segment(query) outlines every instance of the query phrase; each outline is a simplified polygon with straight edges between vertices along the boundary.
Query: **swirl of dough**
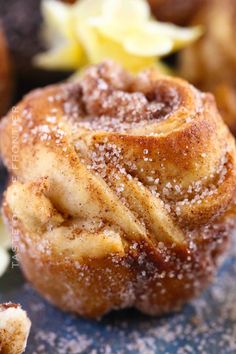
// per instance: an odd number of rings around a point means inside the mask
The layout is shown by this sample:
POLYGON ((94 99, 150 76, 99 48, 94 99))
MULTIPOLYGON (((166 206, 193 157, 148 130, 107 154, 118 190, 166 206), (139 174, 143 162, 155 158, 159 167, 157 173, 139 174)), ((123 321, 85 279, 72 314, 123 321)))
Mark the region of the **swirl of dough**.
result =
POLYGON ((146 313, 157 314, 174 310, 201 291, 214 272, 218 258, 224 249, 235 221, 234 204, 236 187, 235 170, 235 145, 234 140, 217 111, 213 97, 209 94, 203 94, 181 79, 163 76, 152 70, 140 73, 137 77, 133 77, 111 61, 88 68, 76 82, 56 85, 32 92, 0 123, 0 147, 6 166, 17 179, 7 188, 3 209, 5 216, 13 230, 13 238, 23 270, 26 276, 45 297, 62 308, 85 316, 98 317, 110 310, 133 306, 146 313))

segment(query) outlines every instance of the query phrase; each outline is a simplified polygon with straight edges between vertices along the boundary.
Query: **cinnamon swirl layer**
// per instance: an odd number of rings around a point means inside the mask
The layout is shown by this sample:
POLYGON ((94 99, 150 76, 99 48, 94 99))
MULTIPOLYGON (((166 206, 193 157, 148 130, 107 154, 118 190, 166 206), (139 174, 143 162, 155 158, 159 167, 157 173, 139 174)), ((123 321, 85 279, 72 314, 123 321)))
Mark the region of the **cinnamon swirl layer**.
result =
POLYGON ((5 195, 3 210, 14 231, 14 238, 25 274, 35 287, 51 301, 63 308, 86 316, 97 317, 112 309, 133 306, 147 313, 154 314, 165 312, 175 309, 199 292, 214 272, 218 257, 222 253, 235 220, 234 205, 236 184, 235 173, 235 143, 217 110, 212 96, 200 92, 183 80, 158 75, 155 71, 146 71, 134 78, 113 63, 106 62, 99 65, 88 68, 77 82, 63 84, 37 90, 28 95, 17 107, 17 111, 10 114, 2 122, 0 128, 0 148, 7 167, 18 180, 9 187, 5 195), (14 154, 15 143, 11 133, 14 128, 17 133, 17 159, 14 154))

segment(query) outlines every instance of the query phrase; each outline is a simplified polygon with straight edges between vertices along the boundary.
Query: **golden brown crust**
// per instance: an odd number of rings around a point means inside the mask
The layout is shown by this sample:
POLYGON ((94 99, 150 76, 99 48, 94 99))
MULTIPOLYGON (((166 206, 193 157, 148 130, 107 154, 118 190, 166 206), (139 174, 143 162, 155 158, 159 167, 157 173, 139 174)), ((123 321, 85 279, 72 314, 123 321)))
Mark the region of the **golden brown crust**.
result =
POLYGON ((22 354, 25 350, 31 324, 27 316, 26 312, 22 310, 20 305, 9 303, 4 304, 0 304, 0 354, 22 354))
POLYGON ((234 203, 236 187, 235 170, 235 145, 234 140, 218 113, 212 96, 200 92, 183 80, 160 76, 154 71, 149 71, 134 78, 112 63, 108 62, 88 69, 78 82, 53 86, 35 91, 27 96, 0 124, 0 147, 6 166, 19 179, 9 187, 6 193, 3 211, 14 232, 13 236, 22 266, 27 277, 42 294, 62 308, 90 317, 97 317, 112 309, 134 306, 146 313, 157 314, 174 310, 201 291, 214 272, 219 255, 223 252, 235 220, 234 203))
POLYGON ((0 79, 0 116, 6 113, 6 111, 9 106, 10 102, 11 90, 12 86, 11 82, 10 65, 10 61, 9 54, 7 48, 7 46, 4 35, 0 25, 0 79))
POLYGON ((236 133, 236 82, 235 78, 236 66, 236 37, 235 33, 236 13, 236 4, 235 0, 228 0, 224 1, 224 7, 221 0, 212 0, 206 2, 204 6, 197 12, 191 24, 194 25, 199 24, 203 25, 205 33, 198 41, 181 52, 180 57, 180 74, 203 90, 212 92, 216 98, 217 104, 225 121, 235 135, 236 133))

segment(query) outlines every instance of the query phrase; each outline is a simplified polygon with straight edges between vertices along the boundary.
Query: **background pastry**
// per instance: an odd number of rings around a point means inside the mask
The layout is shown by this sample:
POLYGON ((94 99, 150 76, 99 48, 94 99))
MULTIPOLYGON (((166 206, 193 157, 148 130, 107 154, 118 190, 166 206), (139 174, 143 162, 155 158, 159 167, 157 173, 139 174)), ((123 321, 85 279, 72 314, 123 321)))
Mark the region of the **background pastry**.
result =
POLYGON ((236 16, 236 2, 233 0, 225 0, 222 7, 222 1, 218 0, 212 0, 207 2, 197 13, 194 18, 192 24, 202 24, 205 31, 205 35, 201 37, 198 41, 182 51, 180 55, 180 74, 192 82, 204 91, 209 91, 214 93, 219 108, 225 121, 228 125, 234 134, 236 134, 236 81, 235 77, 236 71, 236 24, 235 20, 236 16))
POLYGON ((29 318, 27 316, 26 312, 21 309, 20 305, 9 303, 5 304, 0 304, 0 353, 5 354, 20 354, 24 352, 26 347, 27 340, 28 338, 31 325, 29 318))
MULTIPOLYGON (((17 236, 14 240, 23 270, 26 276, 45 297, 62 308, 85 316, 98 317, 110 310, 133 306, 146 313, 154 315, 176 309, 201 291, 213 274, 235 222, 234 202, 236 189, 235 166, 235 142, 218 113, 213 97, 209 94, 202 94, 186 82, 175 78, 160 76, 154 71, 147 71, 134 78, 113 63, 108 62, 89 68, 78 82, 58 85, 35 91, 28 95, 17 107, 19 114, 19 155, 16 172, 19 181, 12 184, 7 190, 3 207, 4 214, 17 236)), ((13 121, 11 114, 2 121, 0 131, 0 147, 6 165, 11 171, 12 151, 11 130, 13 121)))
POLYGON ((196 12, 206 0, 187 0, 189 1, 183 0, 148 0, 154 14, 158 20, 166 22, 170 22, 181 25, 188 24, 189 22, 196 12))
POLYGON ((15 71, 16 79, 20 86, 21 93, 26 92, 36 86, 42 86, 48 83, 56 82, 70 75, 62 72, 55 71, 53 72, 49 70, 47 71, 36 68, 33 64, 32 61, 33 56, 45 49, 40 33, 40 28, 42 20, 41 13, 41 0, 0 0, 0 21, 2 22, 4 30, 6 34, 7 41, 15 71))
POLYGON ((4 34, 1 27, 0 28, 0 63, 1 61, 0 70, 0 116, 6 113, 7 108, 9 108, 10 101, 11 95, 11 77, 10 60, 8 52, 7 45, 4 34))

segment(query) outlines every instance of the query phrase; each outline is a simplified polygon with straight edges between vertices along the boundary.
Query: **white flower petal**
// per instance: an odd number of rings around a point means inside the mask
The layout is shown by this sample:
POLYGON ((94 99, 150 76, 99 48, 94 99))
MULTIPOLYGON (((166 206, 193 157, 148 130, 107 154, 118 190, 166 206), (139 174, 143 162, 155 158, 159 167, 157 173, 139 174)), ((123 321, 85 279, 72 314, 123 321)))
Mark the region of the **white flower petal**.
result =
POLYGON ((56 0, 43 0, 42 3, 41 8, 43 16, 45 21, 51 25, 59 25, 64 22, 67 22, 69 16, 71 12, 71 8, 70 5, 60 2, 56 0))
POLYGON ((88 22, 90 26, 96 29, 104 36, 121 44, 129 53, 145 57, 154 56, 161 56, 166 55, 175 50, 184 46, 199 37, 201 33, 201 29, 197 27, 191 29, 181 28, 171 24, 166 24, 151 20, 152 19, 146 21, 141 25, 133 26, 123 23, 123 18, 119 21, 108 22, 107 20, 101 17, 90 18, 88 22))
POLYGON ((142 32, 140 32, 139 35, 128 36, 124 41, 124 46, 128 52, 137 55, 145 57, 156 56, 162 56, 167 54, 171 52, 173 48, 173 41, 169 38, 166 36, 154 35, 154 36, 148 33, 142 32))
POLYGON ((77 1, 73 6, 72 4, 72 12, 74 16, 77 20, 77 26, 81 20, 82 22, 86 21, 89 18, 98 17, 102 16, 102 10, 105 2, 107 4, 107 0, 95 0, 97 1, 91 0, 79 0, 81 1, 77 1))
POLYGON ((201 27, 199 26, 194 27, 190 28, 185 28, 179 27, 173 24, 167 23, 163 23, 155 21, 151 21, 145 25, 145 30, 148 32, 153 35, 159 35, 163 36, 168 37, 173 40, 174 44, 174 46, 178 45, 185 46, 190 42, 191 42, 197 39, 203 32, 201 27))
POLYGON ((143 0, 79 0, 72 5, 64 4, 57 0, 43 0, 43 15, 45 20, 44 27, 44 36, 50 47, 49 52, 42 55, 37 55, 35 61, 37 64, 46 68, 75 69, 80 67, 88 63, 96 63, 107 58, 115 59, 129 69, 138 71, 146 66, 150 66, 161 56, 166 55, 186 45, 199 37, 200 33, 199 29, 188 29, 180 28, 171 24, 161 23, 153 20, 147 1, 143 0))
POLYGON ((54 32, 58 32, 62 35, 71 37, 73 31, 71 21, 70 22, 71 16, 71 9, 70 5, 64 4, 61 2, 54 0, 43 0, 42 5, 42 11, 44 19, 48 27, 54 32))
POLYGON ((10 259, 8 252, 4 249, 0 247, 0 277, 4 274, 7 269, 8 265, 9 265, 10 259))
POLYGON ((111 0, 107 1, 104 1, 103 6, 103 16, 104 22, 111 23, 111 24, 120 23, 125 27, 138 26, 147 21, 150 15, 150 9, 147 3, 147 1, 143 0, 111 0))
POLYGON ((103 18, 96 17, 98 18, 93 18, 89 19, 88 24, 96 30, 97 30, 103 35, 112 40, 116 41, 120 43, 124 42, 124 38, 128 36, 131 31, 131 29, 126 27, 122 25, 122 21, 121 23, 111 23, 105 22, 103 18))

